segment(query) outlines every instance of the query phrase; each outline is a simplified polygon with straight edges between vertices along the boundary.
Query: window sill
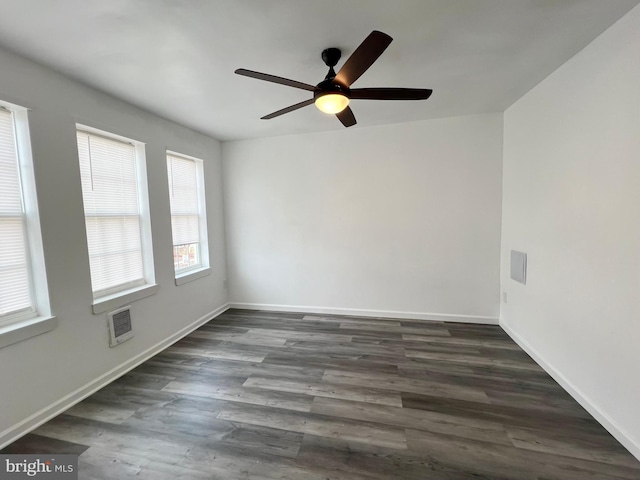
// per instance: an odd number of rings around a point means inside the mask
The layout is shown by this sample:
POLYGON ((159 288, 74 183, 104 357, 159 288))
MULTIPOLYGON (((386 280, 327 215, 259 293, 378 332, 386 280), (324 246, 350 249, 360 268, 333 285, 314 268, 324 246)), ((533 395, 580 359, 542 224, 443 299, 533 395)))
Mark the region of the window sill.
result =
POLYGON ((56 317, 51 316, 49 317, 38 317, 16 322, 0 327, 0 348, 4 347, 50 331, 56 328, 58 324, 56 317))
POLYGON ((192 270, 178 275, 175 279, 175 284, 178 286, 204 277, 210 275, 211 271, 211 267, 206 267, 195 270, 192 270))
POLYGON ((125 305, 131 302, 156 294, 158 290, 158 284, 147 284, 104 297, 102 297, 94 300, 92 308, 94 314, 98 314, 106 312, 125 305))

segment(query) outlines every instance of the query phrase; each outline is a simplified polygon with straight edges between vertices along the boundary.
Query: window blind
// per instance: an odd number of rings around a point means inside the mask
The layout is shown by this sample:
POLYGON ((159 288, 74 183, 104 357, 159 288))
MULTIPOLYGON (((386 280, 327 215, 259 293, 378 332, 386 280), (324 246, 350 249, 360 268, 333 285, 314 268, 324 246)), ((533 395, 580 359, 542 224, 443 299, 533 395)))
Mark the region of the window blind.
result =
POLYGON ((0 108, 0 317, 25 310, 33 310, 31 294, 25 222, 15 135, 13 113, 0 108))
POLYGON ((92 286, 95 298, 145 284, 142 252, 141 225, 135 145, 78 130, 77 138, 90 265, 92 286))
POLYGON ((168 153, 167 160, 173 242, 174 250, 174 264, 176 272, 201 265, 200 252, 200 213, 198 195, 198 174, 196 161, 168 153))

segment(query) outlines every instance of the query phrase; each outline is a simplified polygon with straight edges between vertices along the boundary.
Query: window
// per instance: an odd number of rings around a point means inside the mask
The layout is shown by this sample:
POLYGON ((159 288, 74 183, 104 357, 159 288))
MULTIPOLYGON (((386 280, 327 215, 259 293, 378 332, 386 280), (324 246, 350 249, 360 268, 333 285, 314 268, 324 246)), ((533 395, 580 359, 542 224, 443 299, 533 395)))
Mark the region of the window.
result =
POLYGON ((198 159, 167 151, 167 164, 172 227, 174 267, 177 279, 198 271, 208 271, 208 249, 203 170, 203 162, 198 159))
MULTIPOLYGON (((36 318, 40 320, 51 316, 46 279, 34 180, 26 109, 0 101, 0 337, 10 331, 15 333, 15 325, 24 326, 21 322, 36 318)), ((1 338, 0 347, 14 342, 1 338)), ((54 327, 43 330, 40 326, 39 334, 54 327)), ((23 335, 17 341, 28 337, 23 335)))
MULTIPOLYGON (((77 138, 92 286, 94 299, 104 299, 121 296, 154 283, 151 236, 148 208, 144 144, 78 125, 77 138)), ((94 313, 98 313, 118 304, 110 304, 103 310, 96 310, 94 301, 94 313)))
POLYGON ((0 190, 1 194, 0 199, 0 315, 4 316, 25 311, 34 312, 31 296, 30 278, 26 230, 26 219, 23 204, 14 128, 13 113, 5 109, 0 109, 0 190))

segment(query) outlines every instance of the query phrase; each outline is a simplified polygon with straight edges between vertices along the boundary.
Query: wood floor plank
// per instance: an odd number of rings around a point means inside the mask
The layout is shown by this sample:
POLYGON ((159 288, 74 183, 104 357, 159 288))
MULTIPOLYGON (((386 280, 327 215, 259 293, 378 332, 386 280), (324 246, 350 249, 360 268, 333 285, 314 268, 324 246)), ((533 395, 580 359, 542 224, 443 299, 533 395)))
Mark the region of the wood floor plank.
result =
POLYGON ((253 333, 232 333, 222 332, 196 331, 189 335, 192 338, 197 338, 213 340, 219 340, 224 342, 235 343, 244 345, 273 346, 275 347, 284 345, 286 339, 276 337, 252 334, 253 333))
POLYGON ((46 437, 33 433, 29 433, 6 447, 0 450, 0 454, 4 455, 15 454, 63 454, 80 455, 90 447, 90 446, 58 439, 46 437))
MULTIPOLYGON (((192 365, 174 365, 150 361, 136 368, 135 371, 152 373, 164 371, 171 374, 174 378, 184 382, 195 382, 229 386, 241 386, 249 375, 236 370, 226 371, 220 368, 208 368, 208 365, 190 366, 192 365)), ((247 362, 239 362, 242 364, 247 365, 247 362)))
POLYGON ((565 398, 569 395, 550 377, 539 372, 498 368, 485 366, 479 367, 464 366, 456 363, 430 361, 426 363, 418 363, 398 365, 398 374, 403 377, 454 384, 465 386, 480 388, 491 398, 491 392, 526 393, 530 392, 549 395, 555 398, 565 398))
POLYGON ((340 323, 348 322, 349 323, 358 323, 370 325, 384 325, 398 327, 402 326, 399 320, 385 319, 376 319, 368 317, 331 316, 306 315, 302 318, 305 320, 320 322, 325 322, 336 323, 338 327, 340 323))
POLYGON ((222 445, 214 450, 198 447, 194 448, 189 457, 183 462, 187 465, 193 465, 200 469, 207 471, 214 480, 277 480, 374 480, 370 477, 362 474, 348 476, 343 473, 331 471, 323 466, 313 465, 301 465, 295 460, 279 456, 265 455, 252 450, 236 448, 232 446, 222 445))
MULTIPOLYGON (((161 434, 161 440, 152 432, 146 432, 149 439, 149 444, 137 441, 134 434, 121 425, 117 431, 102 431, 100 436, 105 438, 94 437, 95 446, 87 450, 87 458, 80 457, 80 463, 83 473, 82 479, 87 478, 111 479, 116 478, 145 478, 149 480, 179 478, 189 479, 194 478, 225 479, 270 478, 274 479, 291 478, 303 478, 301 469, 284 457, 266 457, 264 453, 222 442, 210 442, 192 438, 187 435, 161 434), (113 442, 114 436, 121 438, 120 442, 113 442), (96 451, 101 452, 100 456, 95 456, 96 451), (110 469, 110 463, 116 464, 110 469)), ((307 472, 310 478, 318 480, 324 477, 307 472)))
MULTIPOLYGON (((392 340, 380 342, 383 346, 387 346, 391 348, 396 345, 402 345, 405 351, 408 349, 412 350, 432 352, 433 353, 457 354, 474 355, 479 356, 483 354, 480 349, 474 346, 439 343, 431 343, 403 340, 392 340)), ((451 338, 449 337, 441 337, 444 338, 451 338)))
MULTIPOLYGON (((229 376, 243 379, 241 383, 250 376, 255 374, 285 378, 292 378, 313 380, 315 379, 320 380, 324 372, 324 369, 311 366, 300 365, 272 364, 261 362, 249 362, 225 359, 212 359, 198 365, 182 364, 166 364, 163 358, 155 357, 145 364, 148 364, 162 369, 166 367, 184 370, 187 376, 192 373, 214 376, 229 376)), ((185 378, 185 374, 180 377, 185 378)))
POLYGON ((338 343, 343 342, 351 342, 352 336, 339 333, 327 333, 305 332, 259 328, 251 328, 248 333, 248 334, 256 336, 283 338, 289 340, 304 340, 309 341, 338 343))
POLYGON ((531 372, 519 371, 515 376, 512 371, 504 369, 497 369, 490 367, 470 367, 444 362, 431 361, 427 364, 406 364, 398 366, 398 374, 403 377, 463 385, 474 386, 482 389, 486 392, 493 390, 498 391, 502 389, 509 392, 530 391, 545 391, 553 395, 567 396, 566 392, 554 381, 550 377, 541 375, 537 372, 531 372))
POLYGON ((79 458, 79 470, 82 474, 82 480, 112 479, 159 480, 210 480, 214 478, 208 473, 187 468, 182 465, 177 465, 154 458, 122 452, 114 452, 105 448, 91 447, 79 458))
POLYGON ((266 311, 233 308, 233 309, 228 310, 216 318, 214 321, 225 318, 231 318, 234 320, 239 318, 243 319, 245 318, 268 319, 284 320, 293 319, 302 319, 307 313, 298 312, 266 311))
POLYGON ((509 427, 507 431, 513 445, 521 449, 552 454, 567 457, 627 467, 637 470, 640 479, 640 465, 620 444, 611 437, 607 437, 603 435, 583 435, 579 436, 556 433, 552 435, 543 430, 509 427))
POLYGON ((231 422, 221 421, 215 416, 199 413, 201 412, 186 412, 179 410, 162 408, 164 409, 149 409, 140 411, 126 420, 123 425, 131 427, 137 430, 158 433, 181 433, 199 437, 203 437, 209 440, 220 440, 233 431, 235 427, 231 422))
POLYGON ((472 338, 466 338, 457 336, 453 337, 432 336, 412 334, 402 334, 402 339, 408 342, 422 342, 432 344, 443 344, 459 346, 484 347, 486 348, 501 349, 520 351, 520 347, 511 340, 488 340, 472 338))
POLYGON ((114 383, 122 385, 127 385, 148 390, 161 390, 166 385, 176 378, 166 375, 159 375, 142 373, 134 370, 117 379, 114 383))
POLYGON ((512 445, 512 441, 503 425, 495 422, 461 418, 456 416, 427 411, 368 404, 329 398, 316 397, 310 412, 335 417, 381 423, 387 425, 447 434, 499 444, 512 445))
POLYGON ((180 352, 175 350, 168 349, 154 356, 153 360, 175 365, 186 365, 197 366, 206 364, 212 359, 180 352))
POLYGON ((180 382, 176 381, 169 384, 162 390, 167 392, 193 396, 197 396, 230 401, 257 405, 272 406, 285 409, 306 412, 310 411, 312 400, 309 396, 300 394, 269 391, 261 389, 242 387, 232 387, 188 382, 180 382))
POLYGON ((344 331, 359 331, 359 330, 379 333, 393 333, 401 335, 406 334, 428 335, 435 336, 450 336, 449 330, 445 328, 434 327, 430 327, 426 325, 422 327, 413 327, 386 325, 370 325, 352 322, 341 324, 340 329, 344 331))
POLYGON ((220 346, 213 348, 190 348, 173 346, 169 348, 170 353, 175 353, 207 358, 236 360, 250 362, 262 362, 266 356, 266 354, 254 353, 248 351, 231 348, 223 348, 220 346))
POLYGON ((217 414, 228 405, 228 401, 206 397, 185 395, 175 395, 176 398, 167 404, 161 405, 146 406, 138 409, 136 413, 144 413, 156 411, 175 411, 186 414, 194 414, 207 417, 206 421, 217 418, 217 414))
POLYGON ((524 450, 509 446, 498 445, 446 435, 406 429, 409 450, 416 452, 428 451, 445 463, 458 465, 473 469, 480 474, 502 476, 519 479, 572 480, 595 480, 636 479, 639 471, 622 466, 606 464, 524 450))
MULTIPOLYGON (((262 453, 237 448, 233 445, 227 445, 222 442, 205 440, 201 437, 165 432, 156 432, 126 425, 115 425, 75 418, 63 415, 41 428, 44 435, 56 438, 82 438, 95 450, 112 452, 114 460, 129 459, 124 469, 114 468, 115 474, 130 475, 134 479, 136 472, 144 478, 153 479, 155 474, 162 478, 172 478, 164 475, 184 474, 185 479, 195 471, 209 475, 204 478, 259 478, 255 459, 268 460, 262 453), (146 460, 152 460, 159 470, 152 468, 149 473, 147 468, 134 468, 151 465, 146 460), (254 476, 250 477, 245 476, 247 471, 253 471, 254 476), (221 447, 215 449, 216 444, 221 447)), ((89 462, 93 467, 89 472, 89 477, 110 479, 117 478, 107 466, 89 462)), ((289 471, 284 464, 281 471, 289 471)), ((81 456, 81 465, 87 468, 81 456)), ((277 467, 278 463, 274 462, 272 466, 277 467)))
POLYGON ((489 400, 492 405, 512 406, 516 406, 529 409, 533 412, 538 411, 556 413, 587 418, 591 418, 590 414, 583 408, 576 404, 575 400, 568 398, 564 395, 558 395, 554 392, 546 392, 534 389, 528 389, 524 388, 519 392, 507 391, 503 388, 484 388, 489 400))
POLYGON ((319 436, 344 439, 351 441, 401 450, 406 450, 406 439, 403 429, 366 422, 360 422, 345 420, 338 420, 325 416, 305 413, 291 412, 279 409, 237 408, 224 409, 218 416, 219 419, 303 433, 307 433, 319 436))
POLYGON ((282 392, 297 393, 319 397, 337 398, 358 401, 366 403, 386 405, 402 407, 402 400, 398 392, 390 392, 369 387, 361 387, 349 385, 332 384, 326 382, 324 377, 322 383, 299 382, 295 381, 252 376, 245 382, 243 386, 270 390, 282 392))
POLYGON ((500 326, 481 324, 458 323, 454 322, 447 322, 447 326, 452 336, 457 337, 500 340, 511 341, 511 339, 500 326))
POLYGON ((349 342, 336 342, 332 343, 302 340, 287 340, 283 350, 288 354, 296 354, 315 353, 319 351, 328 356, 337 355, 345 355, 359 358, 365 355, 372 355, 394 357, 404 357, 404 347, 399 345, 381 345, 378 343, 369 343, 354 341, 355 337, 349 342))
POLYGON ((298 454, 304 434, 285 430, 236 422, 232 422, 235 427, 231 432, 222 438, 221 443, 232 447, 235 446, 246 450, 259 452, 271 456, 277 456, 291 458, 296 458, 298 454))
POLYGON ((340 328, 344 329, 348 329, 352 327, 355 329, 367 327, 371 330, 377 331, 376 327, 399 328, 403 325, 398 321, 392 321, 378 320, 368 319, 362 318, 364 319, 352 320, 354 319, 340 321, 340 328))
POLYGON ((506 426, 512 426, 530 428, 538 426, 542 426, 552 432, 569 428, 578 434, 585 432, 601 431, 602 427, 597 424, 593 419, 573 415, 569 413, 543 412, 544 411, 532 412, 527 407, 485 404, 455 399, 445 399, 438 397, 408 393, 402 393, 404 407, 448 414, 471 419, 477 419, 500 423, 506 426))
POLYGON ((432 382, 405 378, 398 375, 393 375, 381 373, 352 373, 348 371, 327 369, 323 377, 322 381, 330 384, 342 384, 366 387, 375 383, 377 389, 389 390, 396 392, 409 392, 434 396, 474 401, 481 403, 491 403, 486 393, 479 389, 440 382, 432 382))
POLYGON ((108 404, 103 402, 97 402, 89 398, 88 400, 80 403, 64 412, 68 415, 111 423, 119 424, 122 423, 136 412, 136 409, 123 407, 119 405, 108 404))
POLYGON ((512 477, 479 475, 472 469, 464 469, 456 466, 443 464, 427 453, 419 456, 410 453, 353 442, 347 440, 330 438, 306 434, 297 460, 307 465, 319 465, 334 472, 342 472, 348 476, 365 473, 373 478, 380 480, 395 479, 420 480, 516 480, 512 477))
POLYGON ((529 359, 524 361, 503 360, 499 359, 468 355, 433 352, 418 350, 406 349, 406 356, 410 358, 429 360, 438 360, 465 364, 490 366, 520 370, 542 371, 542 368, 529 359))
MULTIPOLYGON (((339 330, 339 324, 324 322, 315 322, 299 320, 267 320, 251 318, 248 319, 234 319, 234 326, 240 328, 249 329, 274 330, 291 332, 293 334, 305 331, 311 333, 332 333, 344 335, 345 333, 339 330)), ((225 323, 215 325, 218 328, 222 328, 227 324, 225 323)))
POLYGON ((197 331, 206 332, 213 332, 235 334, 246 334, 249 329, 245 327, 241 327, 233 324, 232 321, 221 321, 219 317, 201 326, 197 331))
POLYGON ((177 399, 178 395, 167 392, 155 390, 148 390, 115 383, 112 383, 92 395, 90 400, 113 405, 123 408, 136 410, 142 408, 153 406, 166 406, 177 399))
POLYGON ((183 456, 188 455, 191 445, 174 439, 163 433, 153 433, 125 425, 119 425, 74 417, 63 414, 44 424, 33 432, 39 435, 69 442, 107 449, 117 449, 117 451, 133 451, 140 450, 149 456, 163 457, 173 455, 183 456))
POLYGON ((356 355, 342 355, 324 356, 321 352, 298 354, 294 358, 285 352, 268 354, 262 363, 276 365, 289 365, 293 363, 307 367, 323 369, 329 368, 338 369, 348 369, 352 371, 368 372, 373 371, 394 374, 398 372, 398 366, 378 359, 374 360, 356 355))

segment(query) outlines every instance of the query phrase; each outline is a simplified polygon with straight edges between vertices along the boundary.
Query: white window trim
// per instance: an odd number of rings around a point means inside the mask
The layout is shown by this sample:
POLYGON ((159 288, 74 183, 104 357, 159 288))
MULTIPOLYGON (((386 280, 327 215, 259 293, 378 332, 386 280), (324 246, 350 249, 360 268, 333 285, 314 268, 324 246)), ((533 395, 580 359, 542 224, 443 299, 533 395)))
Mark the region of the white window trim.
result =
POLYGON ((22 341, 27 339, 50 331, 56 328, 58 324, 58 319, 54 316, 39 316, 31 319, 12 323, 0 327, 0 348, 22 341))
POLYGON ((156 294, 158 290, 158 284, 146 284, 141 286, 133 288, 110 295, 94 300, 92 307, 93 314, 95 315, 110 311, 146 297, 156 294))
POLYGON ((211 274, 211 267, 200 267, 197 269, 190 269, 186 271, 181 272, 175 276, 175 283, 177 286, 185 284, 193 281, 207 276, 211 274))
POLYGON ((28 122, 28 109, 11 103, 0 101, 0 107, 11 111, 14 119, 15 138, 18 154, 20 180, 23 198, 27 244, 27 257, 29 262, 31 295, 33 308, 11 315, 0 321, 0 348, 52 330, 57 326, 57 321, 51 311, 38 207, 29 127, 28 122))
POLYGON ((211 271, 210 265, 208 233, 206 210, 206 196, 204 174, 204 160, 171 150, 167 149, 165 158, 169 155, 194 161, 196 166, 196 173, 198 185, 198 210, 199 222, 200 244, 200 264, 191 268, 181 270, 176 273, 174 264, 175 285, 179 286, 204 277, 210 275, 211 271))
POLYGON ((98 296, 94 293, 92 305, 93 314, 99 314, 125 305, 129 303, 156 294, 159 286, 156 284, 153 257, 153 248, 149 202, 145 144, 141 142, 116 134, 82 124, 76 123, 76 130, 131 144, 135 147, 136 165, 138 180, 138 202, 140 210, 140 222, 144 284, 118 291, 98 292, 98 296))

